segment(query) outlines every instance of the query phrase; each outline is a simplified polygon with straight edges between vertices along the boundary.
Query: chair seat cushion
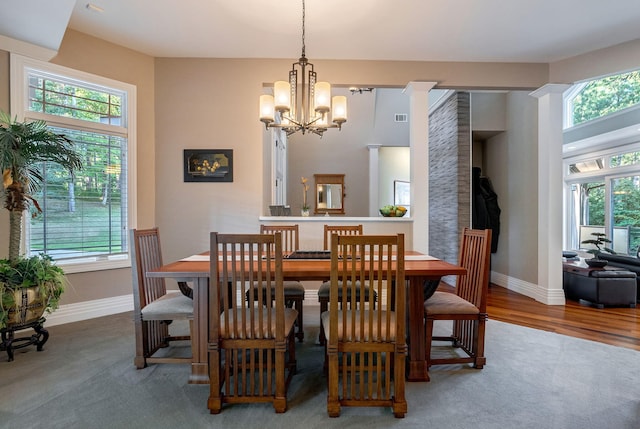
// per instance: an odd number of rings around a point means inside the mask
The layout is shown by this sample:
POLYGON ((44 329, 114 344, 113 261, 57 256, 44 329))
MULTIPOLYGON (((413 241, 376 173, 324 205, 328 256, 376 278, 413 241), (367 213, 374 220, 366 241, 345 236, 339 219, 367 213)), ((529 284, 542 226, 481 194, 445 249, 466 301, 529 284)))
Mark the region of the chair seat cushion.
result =
POLYGON ((284 281, 283 286, 285 297, 290 297, 299 296, 304 297, 305 289, 301 282, 297 281, 284 281))
MULTIPOLYGON (((378 310, 365 310, 361 312, 360 310, 345 310, 346 316, 346 327, 343 318, 343 310, 338 310, 337 321, 338 319, 338 341, 395 341, 396 337, 396 321, 395 312, 382 311, 380 312, 382 319, 380 333, 377 328, 378 310), (369 322, 370 313, 373 313, 373 330, 369 322), (390 317, 390 322, 388 326, 385 324, 388 312, 390 317), (361 320, 361 316, 364 316, 364 321, 361 320), (355 314, 355 317, 351 317, 355 314)), ((326 311, 321 314, 322 323, 324 328, 325 336, 329 338, 331 326, 330 315, 330 311, 326 311)))
POLYGON ((146 305, 141 311, 143 320, 168 320, 191 319, 193 318, 193 300, 182 294, 182 292, 169 292, 156 300, 146 305))
MULTIPOLYGON (((243 322, 249 324, 252 319, 255 321, 255 328, 259 330, 259 320, 260 318, 259 309, 246 309, 243 311, 224 310, 220 315, 220 328, 219 335, 223 338, 269 338, 275 336, 276 322, 275 314, 273 312, 270 325, 267 320, 267 311, 262 310, 262 324, 263 328, 268 330, 259 335, 244 336, 244 330, 240 330, 240 334, 237 336, 233 334, 233 318, 235 314, 237 326, 242 326, 243 322), (229 330, 225 322, 227 316, 229 319, 230 328, 229 330)), ((297 318, 298 314, 297 310, 290 308, 284 308, 284 314, 285 336, 289 333, 297 318)), ((247 328, 247 333, 251 328, 247 328)))
MULTIPOLYGON (((284 297, 290 299, 295 298, 304 299, 305 293, 305 289, 302 283, 298 281, 283 281, 284 297)), ((254 295, 257 300, 257 290, 254 289, 254 295)), ((272 288, 272 297, 274 293, 274 288, 272 288)), ((267 290, 262 290, 264 294, 267 290)), ((247 296, 249 296, 249 292, 247 292, 247 296)))
MULTIPOLYGON (((318 297, 321 298, 329 299, 330 291, 330 285, 331 285, 330 281, 326 281, 321 284, 318 290, 318 297)), ((365 291, 365 300, 369 301, 370 290, 368 286, 364 289, 365 291)), ((360 292, 361 288, 356 288, 356 299, 359 300, 360 298, 360 292)), ((338 290, 339 299, 343 298, 342 297, 342 290, 340 287, 338 290)), ((351 289, 348 289, 347 293, 347 297, 350 298, 351 296, 351 289)), ((351 286, 351 281, 347 281, 347 287, 351 286)), ((341 286, 343 282, 339 281, 339 286, 341 286)), ((377 296, 377 294, 374 290, 374 296, 377 296)), ((359 285, 359 281, 355 284, 359 285)))
POLYGON ((432 296, 424 302, 425 314, 437 315, 440 314, 479 314, 479 310, 476 306, 453 293, 437 291, 432 296))

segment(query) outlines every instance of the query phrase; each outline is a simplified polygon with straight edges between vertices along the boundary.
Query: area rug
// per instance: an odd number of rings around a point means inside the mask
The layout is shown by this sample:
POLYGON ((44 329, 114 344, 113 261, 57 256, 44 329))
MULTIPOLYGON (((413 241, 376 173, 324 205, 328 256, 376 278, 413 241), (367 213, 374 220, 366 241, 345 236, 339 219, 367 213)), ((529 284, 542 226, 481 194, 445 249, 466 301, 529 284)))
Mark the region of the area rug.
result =
MULTIPOLYGON (((133 340, 132 315, 128 313, 49 328, 51 337, 41 353, 30 347, 17 351, 14 362, 7 362, 4 353, 0 358, 0 427, 39 428, 350 428, 392 428, 482 429, 499 428, 640 429, 640 352, 490 320, 487 325, 486 346, 487 365, 481 371, 465 365, 445 365, 431 368, 431 382, 407 383, 408 414, 404 419, 395 419, 390 409, 343 407, 340 418, 328 418, 326 411, 326 381, 322 369, 323 349, 316 344, 318 327, 305 327, 305 342, 298 345, 298 370, 289 389, 287 413, 275 414, 270 404, 227 405, 219 415, 210 415, 206 407, 209 386, 187 384, 189 369, 186 365, 154 365, 137 371, 133 364, 133 340)), ((443 332, 448 326, 438 326, 443 332)))

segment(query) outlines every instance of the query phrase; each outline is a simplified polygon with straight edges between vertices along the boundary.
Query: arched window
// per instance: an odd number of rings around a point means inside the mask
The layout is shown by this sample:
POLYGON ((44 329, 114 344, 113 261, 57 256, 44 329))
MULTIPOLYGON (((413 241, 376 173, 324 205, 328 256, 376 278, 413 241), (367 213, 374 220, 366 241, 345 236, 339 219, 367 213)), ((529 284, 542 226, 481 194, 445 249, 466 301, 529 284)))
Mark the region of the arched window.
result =
POLYGON ((640 71, 631 71, 631 72, 610 76, 581 83, 576 85, 565 94, 566 129, 616 112, 640 104, 640 71))

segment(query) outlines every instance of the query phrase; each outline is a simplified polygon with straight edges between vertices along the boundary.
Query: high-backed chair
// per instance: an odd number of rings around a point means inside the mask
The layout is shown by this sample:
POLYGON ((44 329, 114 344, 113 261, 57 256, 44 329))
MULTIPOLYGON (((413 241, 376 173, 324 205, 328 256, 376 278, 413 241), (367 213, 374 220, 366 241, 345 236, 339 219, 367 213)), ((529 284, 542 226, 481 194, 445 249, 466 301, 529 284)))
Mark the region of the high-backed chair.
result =
POLYGON ((219 413, 224 403, 272 402, 276 412, 285 412, 287 407, 287 387, 296 369, 294 326, 298 313, 295 309, 285 307, 282 267, 282 247, 281 234, 220 234, 213 232, 211 236, 210 258, 209 331, 208 339, 210 390, 208 407, 213 415, 219 413), (247 294, 256 296, 257 300, 245 299, 247 294))
POLYGON ((328 333, 325 349, 328 372, 328 387, 327 410, 330 417, 339 417, 341 406, 390 406, 396 417, 403 417, 407 411, 405 396, 405 360, 408 353, 405 332, 405 305, 404 235, 378 236, 369 235, 353 236, 342 236, 334 234, 331 240, 331 270, 329 310, 322 314, 323 325, 328 333), (372 303, 365 300, 365 284, 374 290, 381 299, 374 310, 372 303), (347 302, 348 293, 360 299, 347 302))
POLYGON ((174 320, 189 320, 189 328, 191 333, 193 318, 193 300, 179 292, 167 292, 164 278, 150 278, 145 276, 147 271, 163 265, 159 232, 157 228, 141 230, 130 229, 131 256, 133 268, 132 272, 134 304, 134 326, 136 347, 134 363, 138 369, 146 367, 148 363, 191 363, 193 357, 176 357, 154 356, 159 349, 167 347, 171 341, 177 341, 190 340, 190 335, 171 336, 169 332, 169 324, 174 320))
MULTIPOLYGON (((356 225, 328 225, 324 224, 324 250, 330 250, 330 239, 333 234, 344 235, 363 235, 363 228, 362 224, 356 225)), ((318 299, 320 306, 320 314, 321 314, 328 309, 330 285, 330 281, 324 281, 318 289, 318 299)), ((319 335, 319 341, 321 345, 325 345, 325 334, 322 328, 322 320, 320 320, 321 329, 319 335)), ((369 301, 370 292, 369 288, 365 288, 365 300, 369 301)), ((374 292, 374 294, 374 304, 376 297, 374 292)), ((348 298, 349 302, 351 298, 349 294, 348 298)))
MULTIPOLYGON (((296 335, 299 342, 303 342, 304 338, 303 319, 303 302, 305 294, 305 289, 301 282, 293 280, 284 281, 284 288, 285 304, 287 307, 296 309, 298 313, 298 317, 296 323, 297 327, 297 331, 296 335)), ((299 249, 299 225, 260 225, 260 233, 265 234, 273 234, 279 232, 282 234, 282 251, 287 254, 299 249)))
POLYGON ((467 269, 467 274, 458 278, 455 293, 437 291, 428 299, 424 302, 426 342, 425 349, 427 365, 473 363, 474 368, 482 368, 486 362, 484 354, 485 330, 486 321, 488 317, 486 310, 489 280, 491 241, 491 230, 475 230, 464 227, 459 248, 458 265, 462 266, 467 269), (453 356, 438 358, 431 358, 433 341, 449 341, 463 352, 453 356), (433 328, 435 320, 453 320, 453 330, 451 336, 433 336, 433 328))

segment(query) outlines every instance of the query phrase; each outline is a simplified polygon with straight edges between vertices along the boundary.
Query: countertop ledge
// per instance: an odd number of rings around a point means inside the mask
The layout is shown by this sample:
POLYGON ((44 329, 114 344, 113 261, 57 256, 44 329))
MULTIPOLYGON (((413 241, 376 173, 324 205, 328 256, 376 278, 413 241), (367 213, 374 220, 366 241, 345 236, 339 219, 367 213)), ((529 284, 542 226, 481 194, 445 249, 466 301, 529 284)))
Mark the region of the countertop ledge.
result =
POLYGON ((260 216, 259 221, 278 222, 324 222, 322 223, 335 222, 341 223, 348 222, 413 222, 413 218, 407 217, 348 217, 335 215, 333 216, 328 216, 321 215, 317 216, 310 216, 306 217, 300 216, 260 216))

